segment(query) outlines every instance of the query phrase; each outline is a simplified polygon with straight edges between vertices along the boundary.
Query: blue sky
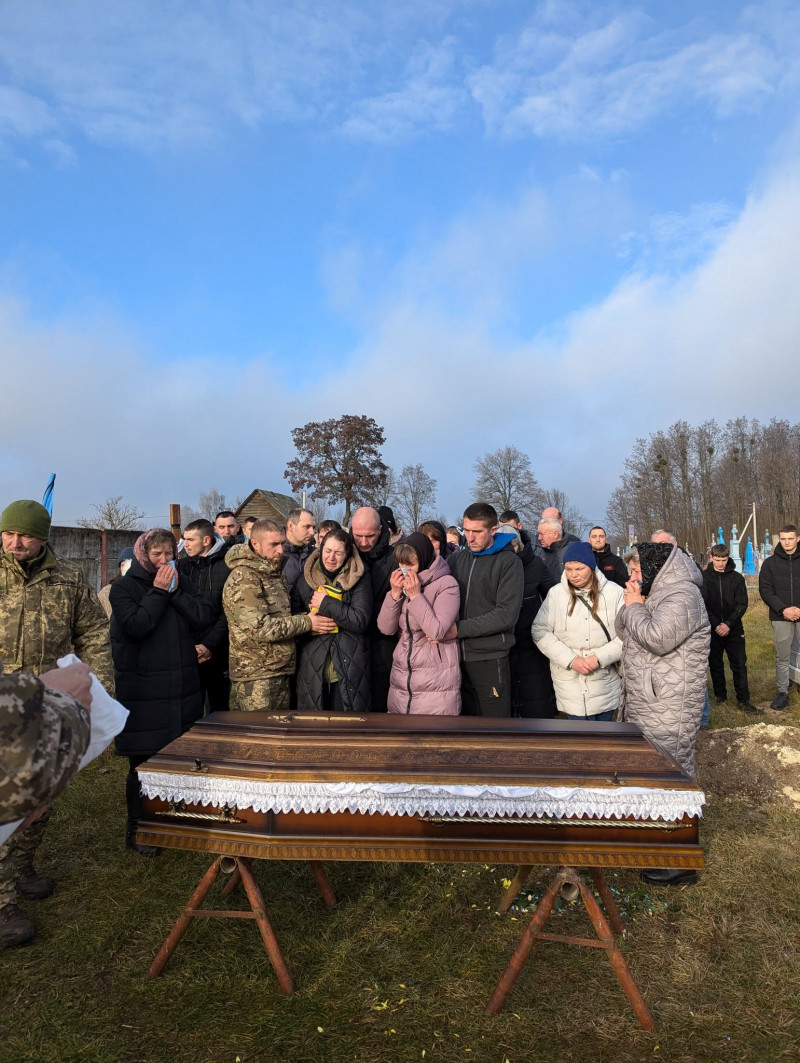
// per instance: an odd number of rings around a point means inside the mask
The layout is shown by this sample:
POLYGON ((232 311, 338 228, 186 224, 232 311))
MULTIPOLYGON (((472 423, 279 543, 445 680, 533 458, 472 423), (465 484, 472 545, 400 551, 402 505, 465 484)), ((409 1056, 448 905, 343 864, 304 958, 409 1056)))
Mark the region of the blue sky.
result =
POLYGON ((528 453, 541 483, 562 487, 590 519, 601 519, 634 439, 680 418, 796 416, 800 215, 798 116, 800 8, 796 3, 642 3, 409 0, 271 3, 242 0, 6 0, 0 7, 0 344, 3 360, 0 462, 5 499, 39 495, 51 471, 58 472, 55 519, 67 523, 117 493, 162 520, 169 501, 189 503, 213 484, 234 498, 258 486, 282 491, 293 426, 346 413, 367 413, 386 428, 385 459, 395 467, 422 462, 439 483, 438 508, 454 519, 468 501, 475 457, 510 442, 528 453))

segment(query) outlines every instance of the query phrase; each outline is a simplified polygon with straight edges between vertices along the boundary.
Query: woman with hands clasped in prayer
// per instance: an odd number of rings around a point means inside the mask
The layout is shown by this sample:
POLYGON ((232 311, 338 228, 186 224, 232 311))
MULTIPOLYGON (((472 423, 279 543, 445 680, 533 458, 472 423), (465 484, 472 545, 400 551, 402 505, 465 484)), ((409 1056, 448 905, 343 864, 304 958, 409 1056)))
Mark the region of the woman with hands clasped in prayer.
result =
POLYGON ((615 617, 623 605, 623 588, 607 580, 597 568, 591 544, 582 542, 569 544, 564 556, 564 570, 560 583, 550 590, 532 625, 532 638, 537 646, 549 659, 558 710, 572 717, 587 718, 597 722, 611 722, 620 699, 621 683, 616 665, 622 654, 622 641, 614 632, 615 617))
POLYGON ((460 591, 445 559, 436 553, 428 537, 420 532, 413 532, 394 548, 399 567, 390 575, 390 590, 383 602, 377 621, 380 631, 386 635, 400 635, 393 656, 388 703, 388 713, 458 715, 461 710, 459 653, 455 627, 460 605, 460 591))
POLYGON ((112 612, 110 629, 117 699, 130 711, 123 731, 116 738, 117 751, 129 757, 126 793, 128 816, 126 832, 126 846, 142 855, 153 856, 157 849, 136 843, 135 830, 142 811, 136 767, 188 729, 204 712, 198 672, 196 645, 199 633, 210 625, 213 611, 209 602, 198 593, 189 577, 179 575, 174 567, 175 541, 170 530, 154 528, 141 535, 133 546, 134 558, 126 574, 112 584, 109 596, 112 612))

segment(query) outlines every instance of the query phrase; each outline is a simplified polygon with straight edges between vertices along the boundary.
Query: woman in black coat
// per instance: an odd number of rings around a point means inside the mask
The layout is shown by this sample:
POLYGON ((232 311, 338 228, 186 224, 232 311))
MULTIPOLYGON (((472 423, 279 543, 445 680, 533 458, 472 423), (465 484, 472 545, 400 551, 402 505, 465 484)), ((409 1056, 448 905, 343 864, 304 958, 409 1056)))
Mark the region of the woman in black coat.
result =
POLYGON ((325 537, 320 547, 306 561, 292 594, 293 612, 315 610, 337 622, 338 632, 306 636, 299 644, 299 660, 297 676, 297 707, 302 710, 370 712, 371 706, 371 682, 367 633, 372 613, 373 596, 371 580, 349 534, 341 530, 333 530, 325 537))
POLYGON ((185 731, 203 714, 196 646, 199 633, 211 623, 212 606, 198 594, 190 579, 177 573, 174 566, 175 540, 167 529, 149 529, 134 544, 134 558, 126 575, 113 584, 110 591, 112 652, 115 670, 116 697, 130 712, 124 729, 116 739, 117 751, 129 757, 129 771, 126 783, 127 819, 126 846, 144 855, 155 855, 155 847, 136 845, 135 832, 141 813, 139 783, 135 768, 185 731))

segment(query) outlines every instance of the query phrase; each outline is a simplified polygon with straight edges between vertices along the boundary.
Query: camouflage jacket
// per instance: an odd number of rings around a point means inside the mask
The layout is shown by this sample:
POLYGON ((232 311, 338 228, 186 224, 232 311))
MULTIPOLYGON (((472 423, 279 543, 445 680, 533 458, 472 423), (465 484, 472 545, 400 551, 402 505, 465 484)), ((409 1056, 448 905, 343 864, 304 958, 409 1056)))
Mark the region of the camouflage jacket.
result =
POLYGON ((291 615, 289 594, 282 573, 284 559, 265 560, 256 555, 248 544, 241 544, 229 549, 225 562, 232 571, 223 589, 223 607, 228 620, 230 647, 230 679, 239 682, 267 678, 271 676, 294 674, 296 663, 295 637, 311 630, 309 614, 291 615))
POLYGON ((40 556, 24 568, 12 555, 0 551, 0 658, 5 673, 24 671, 38 675, 56 666, 57 659, 72 651, 89 666, 112 696, 114 692, 114 677, 111 656, 108 619, 79 567, 57 558, 48 543, 40 556))
POLYGON ((65 786, 76 770, 89 742, 90 731, 89 712, 68 694, 45 688, 41 681, 29 674, 18 674, 11 676, 0 676, 0 825, 22 818, 54 798, 65 786))

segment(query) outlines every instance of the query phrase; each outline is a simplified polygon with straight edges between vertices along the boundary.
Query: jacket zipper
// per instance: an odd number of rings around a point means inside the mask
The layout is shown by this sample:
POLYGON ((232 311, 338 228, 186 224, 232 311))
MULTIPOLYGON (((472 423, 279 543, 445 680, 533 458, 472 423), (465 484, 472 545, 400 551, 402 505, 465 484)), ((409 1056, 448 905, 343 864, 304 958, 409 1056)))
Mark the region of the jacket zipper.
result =
MULTIPOLYGON (((473 555, 471 559, 471 564, 470 571, 467 583, 466 594, 464 602, 464 606, 462 615, 466 618, 468 604, 472 577, 474 569, 474 564, 475 560, 473 555)), ((462 658, 465 660, 465 640, 459 640, 462 658)))
POLYGON ((410 714, 411 710, 412 695, 411 686, 411 658, 413 647, 413 638, 408 615, 408 609, 406 604, 406 613, 405 617, 406 623, 406 627, 409 641, 409 645, 406 663, 407 671, 406 681, 408 696, 406 714, 410 714))
POLYGON ((790 590, 790 605, 794 605, 793 578, 793 565, 794 555, 789 557, 790 590))

